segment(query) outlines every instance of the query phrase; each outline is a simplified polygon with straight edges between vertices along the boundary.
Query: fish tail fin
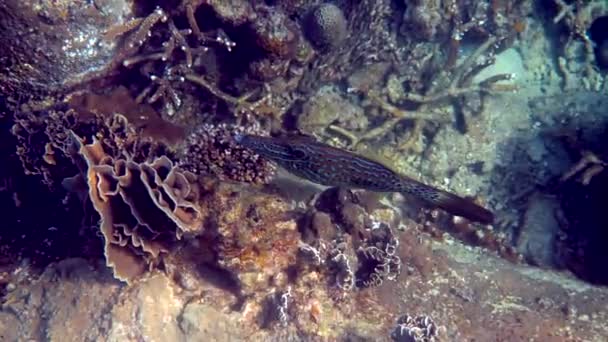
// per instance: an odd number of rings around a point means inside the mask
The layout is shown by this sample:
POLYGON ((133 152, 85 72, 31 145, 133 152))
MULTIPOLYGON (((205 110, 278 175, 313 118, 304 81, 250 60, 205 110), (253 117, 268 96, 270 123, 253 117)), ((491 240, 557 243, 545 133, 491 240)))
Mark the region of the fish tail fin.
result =
POLYGON ((477 204, 471 200, 463 198, 454 194, 444 191, 440 191, 439 195, 433 203, 438 207, 448 212, 453 215, 461 216, 469 220, 479 222, 483 224, 492 224, 494 220, 494 214, 487 209, 477 204))
POLYGON ((473 202, 472 200, 466 199, 454 194, 410 179, 404 179, 402 187, 402 192, 408 194, 416 196, 429 204, 444 210, 450 214, 463 217, 469 220, 478 222, 484 224, 491 224, 494 220, 494 214, 487 209, 473 202))

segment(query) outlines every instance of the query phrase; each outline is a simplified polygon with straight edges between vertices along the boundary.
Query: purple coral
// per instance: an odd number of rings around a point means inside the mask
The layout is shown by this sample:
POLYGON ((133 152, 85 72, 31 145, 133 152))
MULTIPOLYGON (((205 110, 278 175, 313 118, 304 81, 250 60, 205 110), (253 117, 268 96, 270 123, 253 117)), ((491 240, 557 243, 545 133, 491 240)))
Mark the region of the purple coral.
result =
POLYGON ((181 167, 196 174, 215 176, 222 180, 228 180, 260 184, 268 182, 274 173, 274 166, 256 154, 238 145, 235 140, 235 135, 247 133, 254 134, 262 134, 257 129, 225 124, 216 125, 204 124, 193 132, 186 140, 185 146, 181 158, 181 167))
POLYGON ((347 21, 342 10, 336 5, 330 3, 326 3, 317 6, 305 17, 304 28, 305 34, 308 39, 315 48, 321 50, 329 50, 337 47, 343 43, 347 36, 348 30, 347 25, 347 21))

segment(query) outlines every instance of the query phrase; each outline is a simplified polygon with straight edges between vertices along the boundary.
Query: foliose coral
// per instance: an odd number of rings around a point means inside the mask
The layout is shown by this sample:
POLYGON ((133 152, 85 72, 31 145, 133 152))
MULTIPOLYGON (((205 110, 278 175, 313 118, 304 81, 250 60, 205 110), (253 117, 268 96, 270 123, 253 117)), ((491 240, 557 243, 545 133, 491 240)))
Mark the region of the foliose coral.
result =
POLYGON ((135 163, 127 154, 119 158, 112 158, 106 154, 100 142, 95 140, 90 144, 84 144, 82 140, 74 135, 74 139, 78 152, 87 165, 83 170, 88 188, 88 197, 100 217, 100 229, 105 241, 106 264, 114 270, 115 277, 128 282, 141 275, 147 268, 160 262, 161 254, 169 251, 173 242, 185 234, 194 235, 202 232, 204 215, 196 204, 199 198, 196 178, 193 174, 181 172, 165 155, 149 163, 135 163))
POLYGON ((260 129, 253 126, 246 128, 242 126, 223 124, 216 125, 204 124, 187 137, 180 159, 180 166, 198 175, 209 175, 224 180, 262 184, 268 182, 274 174, 275 166, 251 151, 242 147, 235 142, 233 137, 237 133, 264 134, 260 129))

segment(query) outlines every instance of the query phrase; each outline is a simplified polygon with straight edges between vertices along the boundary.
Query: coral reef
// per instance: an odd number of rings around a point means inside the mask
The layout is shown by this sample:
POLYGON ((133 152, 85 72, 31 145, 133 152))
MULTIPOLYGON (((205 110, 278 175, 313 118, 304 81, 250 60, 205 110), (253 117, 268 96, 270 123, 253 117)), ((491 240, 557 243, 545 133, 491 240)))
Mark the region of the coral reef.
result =
POLYGON ((202 340, 368 340, 427 341, 450 340, 603 340, 606 335, 606 298, 605 253, 606 160, 605 135, 607 15, 602 1, 515 1, 421 0, 301 1, 194 0, 149 2, 137 0, 40 2, 8 0, 0 4, 0 40, 6 48, 0 62, 6 72, 0 75, 0 199, 4 214, 0 228, 0 340, 202 340), (299 180, 287 179, 273 163, 234 142, 235 135, 289 136, 292 131, 308 134, 337 147, 372 154, 420 180, 463 194, 497 211, 496 225, 481 227, 437 210, 427 210, 407 197, 340 188, 313 189, 299 180))
POLYGON ((87 327, 85 334, 93 339, 122 339, 155 338, 195 339, 212 337, 223 342, 246 337, 254 340, 319 339, 339 340, 357 337, 369 340, 390 340, 391 334, 403 325, 403 330, 423 335, 436 333, 440 339, 457 340, 477 339, 490 340, 505 338, 512 339, 567 340, 578 339, 600 342, 606 334, 606 326, 594 323, 606 318, 605 291, 571 279, 564 280, 549 272, 522 266, 515 267, 480 251, 473 251, 458 244, 437 244, 413 231, 401 233, 400 253, 407 255, 408 279, 399 283, 387 282, 381 287, 354 293, 337 303, 323 294, 314 278, 300 279, 296 283, 267 295, 277 324, 267 329, 259 329, 256 305, 247 303, 235 311, 225 312, 226 303, 217 303, 222 298, 231 296, 210 283, 201 282, 196 291, 186 291, 163 274, 155 273, 130 287, 121 286, 102 264, 90 264, 81 259, 68 259, 49 266, 43 274, 9 291, 0 310, 0 326, 4 337, 10 340, 21 340, 43 336, 60 336, 67 341, 82 337, 83 331, 56 322, 78 322, 79 327, 87 327), (288 327, 279 323, 280 308, 286 308, 288 327), (409 321, 403 312, 424 312, 426 317, 411 316, 409 321))

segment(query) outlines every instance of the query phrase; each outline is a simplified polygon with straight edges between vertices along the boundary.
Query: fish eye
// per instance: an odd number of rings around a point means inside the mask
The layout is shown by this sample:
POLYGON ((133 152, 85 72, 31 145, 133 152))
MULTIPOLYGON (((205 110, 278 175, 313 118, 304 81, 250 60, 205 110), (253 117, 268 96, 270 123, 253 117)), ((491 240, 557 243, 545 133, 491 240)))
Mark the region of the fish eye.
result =
POLYGON ((299 160, 306 159, 307 155, 307 154, 304 150, 297 148, 291 148, 291 149, 290 153, 292 158, 295 159, 299 160))

